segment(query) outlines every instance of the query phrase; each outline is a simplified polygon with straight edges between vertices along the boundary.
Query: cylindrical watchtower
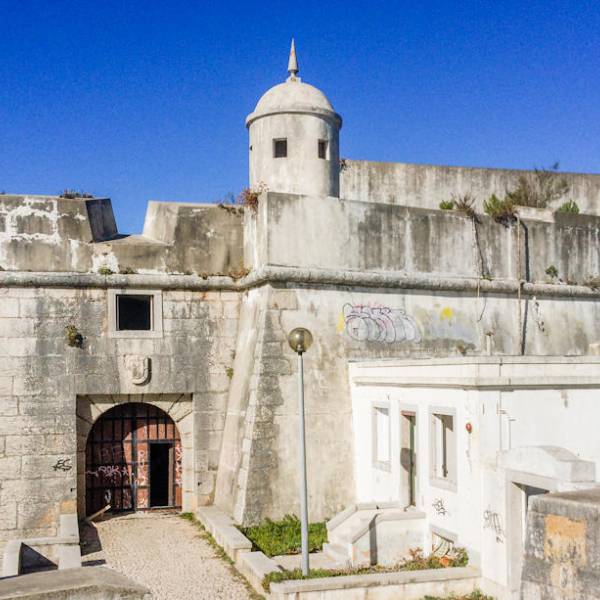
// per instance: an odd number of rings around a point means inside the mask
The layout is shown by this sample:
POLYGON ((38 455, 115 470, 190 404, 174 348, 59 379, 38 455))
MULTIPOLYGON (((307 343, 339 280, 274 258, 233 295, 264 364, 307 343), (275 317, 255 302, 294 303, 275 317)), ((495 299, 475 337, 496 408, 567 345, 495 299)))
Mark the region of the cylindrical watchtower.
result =
POLYGON ((246 125, 249 131, 250 150, 249 171, 251 188, 257 189, 264 185, 270 191, 306 195, 339 197, 339 131, 342 125, 342 120, 323 93, 315 87, 302 82, 297 75, 299 71, 293 39, 288 66, 289 76, 286 81, 273 87, 262 96, 253 112, 246 118, 246 125))

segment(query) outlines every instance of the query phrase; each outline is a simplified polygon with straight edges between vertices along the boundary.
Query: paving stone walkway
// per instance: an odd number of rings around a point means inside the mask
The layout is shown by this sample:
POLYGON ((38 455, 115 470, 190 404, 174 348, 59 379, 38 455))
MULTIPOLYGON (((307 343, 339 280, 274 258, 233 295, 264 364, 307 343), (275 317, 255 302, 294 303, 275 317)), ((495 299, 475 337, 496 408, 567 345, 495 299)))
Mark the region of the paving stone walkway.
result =
POLYGON ((216 555, 215 550, 199 536, 199 530, 191 523, 175 514, 166 513, 140 513, 110 518, 97 523, 97 537, 92 527, 87 527, 82 536, 85 541, 83 558, 84 564, 101 564, 102 562, 150 589, 155 600, 245 600, 251 597, 243 583, 237 578, 228 564, 216 555))

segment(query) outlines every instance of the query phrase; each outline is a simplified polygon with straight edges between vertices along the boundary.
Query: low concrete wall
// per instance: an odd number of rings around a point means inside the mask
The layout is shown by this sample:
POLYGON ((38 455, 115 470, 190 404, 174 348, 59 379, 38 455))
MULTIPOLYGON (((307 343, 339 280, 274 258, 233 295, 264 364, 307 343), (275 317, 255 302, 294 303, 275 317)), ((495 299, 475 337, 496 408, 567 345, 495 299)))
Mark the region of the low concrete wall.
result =
POLYGON ((589 600, 597 599, 600 587, 600 489, 551 494, 533 497, 530 501, 522 576, 521 600, 562 600, 566 599, 589 600))
POLYGON ((0 581, 0 600, 24 599, 29 600, 153 600, 150 591, 115 571, 104 567, 87 567, 82 568, 43 572, 6 579, 0 581))
POLYGON ((465 567, 433 570, 333 577, 309 580, 289 581, 271 585, 271 599, 276 600, 350 600, 398 600, 421 600, 426 596, 446 596, 452 594, 468 594, 478 588, 480 583, 480 574, 476 569, 465 567))
POLYGON ((419 512, 398 512, 390 514, 381 514, 374 518, 374 523, 368 523, 363 531, 356 534, 352 544, 352 561, 354 565, 375 564, 390 566, 394 565, 409 557, 410 550, 424 547, 426 522, 425 513, 419 512))

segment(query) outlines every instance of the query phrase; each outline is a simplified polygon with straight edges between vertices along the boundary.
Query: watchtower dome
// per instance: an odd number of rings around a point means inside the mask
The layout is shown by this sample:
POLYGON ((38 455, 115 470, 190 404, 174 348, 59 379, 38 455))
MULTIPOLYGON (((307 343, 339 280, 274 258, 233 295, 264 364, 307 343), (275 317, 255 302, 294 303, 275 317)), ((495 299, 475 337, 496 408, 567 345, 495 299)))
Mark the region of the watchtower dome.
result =
POLYGON ((308 195, 339 197, 339 133, 342 121, 323 92, 312 86, 302 82, 298 75, 299 70, 294 43, 292 39, 288 68, 289 76, 286 81, 271 88, 261 97, 254 110, 246 119, 246 125, 249 131, 250 153, 249 168, 250 186, 255 189, 262 184, 266 185, 269 191, 308 195))

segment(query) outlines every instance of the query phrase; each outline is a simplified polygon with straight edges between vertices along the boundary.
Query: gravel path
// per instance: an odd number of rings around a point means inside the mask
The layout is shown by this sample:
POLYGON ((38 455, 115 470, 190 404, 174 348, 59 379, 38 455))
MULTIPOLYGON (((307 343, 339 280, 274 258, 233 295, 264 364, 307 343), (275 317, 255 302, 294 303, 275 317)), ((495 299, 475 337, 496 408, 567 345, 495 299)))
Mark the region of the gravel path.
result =
POLYGON ((136 513, 138 514, 112 518, 96 524, 101 549, 93 542, 94 533, 92 528, 85 532, 84 538, 89 540, 86 545, 88 552, 83 558, 84 563, 93 564, 105 560, 107 565, 111 567, 150 589, 155 600, 221 600, 243 600, 252 598, 246 588, 227 563, 218 557, 212 547, 199 536, 199 530, 191 523, 172 513, 136 513))

